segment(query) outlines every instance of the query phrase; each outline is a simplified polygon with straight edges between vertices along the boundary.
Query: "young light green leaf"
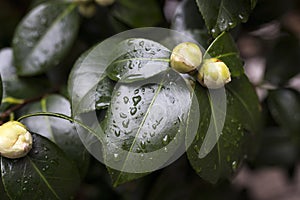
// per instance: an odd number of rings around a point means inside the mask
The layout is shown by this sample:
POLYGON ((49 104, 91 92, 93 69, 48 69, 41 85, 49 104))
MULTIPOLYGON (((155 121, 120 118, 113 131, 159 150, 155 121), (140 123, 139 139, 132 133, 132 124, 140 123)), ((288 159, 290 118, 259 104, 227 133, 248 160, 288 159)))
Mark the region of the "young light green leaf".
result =
POLYGON ((233 77, 237 77, 243 75, 244 71, 243 66, 243 62, 239 56, 239 52, 232 37, 231 37, 230 33, 228 33, 224 32, 218 36, 211 44, 208 48, 204 56, 204 58, 208 58, 213 57, 217 58, 221 60, 227 65, 230 70, 232 78, 233 77))
POLYGON ((158 3, 156 0, 146 0, 142 1, 138 0, 118 0, 114 6, 112 10, 112 15, 119 21, 120 21, 133 28, 144 27, 149 27, 157 25, 158 23, 162 21, 163 17, 162 12, 158 3))
POLYGON ((117 55, 115 60, 109 65, 107 69, 107 73, 110 78, 115 81, 120 81, 126 83, 145 79, 153 76, 169 69, 169 58, 171 53, 169 49, 158 43, 151 40, 134 38, 125 40, 119 43, 116 52, 112 53, 117 55))
POLYGON ((44 72, 49 68, 57 65, 70 49, 77 34, 79 26, 79 17, 76 9, 76 5, 63 2, 51 2, 47 3, 41 4, 35 8, 21 21, 16 30, 13 40, 13 47, 15 63, 17 68, 17 72, 19 75, 26 76, 40 74, 44 72))
POLYGON ((72 199, 80 183, 80 177, 77 169, 57 146, 45 138, 36 134, 33 134, 33 147, 27 156, 19 159, 14 159, 14 160, 1 157, 1 172, 3 184, 10 199, 72 199))
MULTIPOLYGON (((86 171, 89 164, 89 155, 82 143, 78 135, 74 125, 71 122, 64 119, 46 116, 37 116, 24 119, 22 122, 27 126, 30 131, 37 132, 46 137, 59 146, 66 154, 77 166, 80 170, 82 177, 84 176, 86 171)), ((33 103, 29 104, 20 110, 21 111, 17 114, 21 116, 32 113, 41 112, 49 112, 58 113, 70 116, 71 114, 70 104, 68 100, 63 97, 59 95, 51 95, 42 99, 38 102, 33 103)))
POLYGON ((104 128, 105 132, 104 139, 104 153, 105 163, 107 166, 116 170, 109 170, 113 181, 114 186, 121 184, 140 177, 163 166, 172 157, 182 145, 184 137, 183 125, 187 116, 190 107, 191 97, 190 92, 181 76, 172 70, 158 76, 139 82, 135 82, 128 84, 117 84, 113 94, 111 104, 107 113, 104 128))
POLYGON ((225 178, 230 178, 232 174, 240 166, 243 159, 251 150, 247 149, 245 150, 249 138, 253 137, 250 133, 257 133, 260 122, 259 101, 253 88, 246 77, 247 76, 242 76, 237 79, 233 79, 231 83, 226 86, 226 102, 227 106, 226 110, 220 110, 219 105, 211 101, 213 91, 209 92, 198 85, 196 86, 195 93, 198 99, 201 116, 199 123, 199 129, 195 139, 187 151, 188 158, 192 166, 200 177, 212 183, 216 183, 219 180, 225 178), (222 113, 226 115, 224 127, 220 130, 220 127, 214 124, 221 124, 214 115, 222 113), (216 140, 207 140, 207 137, 213 138, 213 137, 217 138, 216 144, 212 143, 207 146, 207 142, 216 140), (213 148, 204 148, 210 145, 214 145, 213 148), (209 128, 211 125, 217 127, 214 129, 209 128), (205 153, 203 156, 203 150, 205 153))
POLYGON ((205 21, 207 27, 211 34, 216 38, 221 32, 226 31, 234 27, 243 22, 246 22, 252 9, 255 8, 256 0, 247 0, 243 1, 237 0, 196 0, 200 11, 205 21))

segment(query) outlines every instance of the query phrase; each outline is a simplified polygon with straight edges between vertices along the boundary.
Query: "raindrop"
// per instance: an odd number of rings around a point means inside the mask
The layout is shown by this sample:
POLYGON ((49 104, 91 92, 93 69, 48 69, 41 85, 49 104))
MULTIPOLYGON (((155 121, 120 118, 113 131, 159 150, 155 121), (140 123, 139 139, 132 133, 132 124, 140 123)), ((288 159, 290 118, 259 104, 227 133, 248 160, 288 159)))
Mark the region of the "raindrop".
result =
POLYGON ((137 110, 137 108, 135 107, 131 107, 130 110, 130 114, 132 115, 136 114, 137 110))
POLYGON ((215 29, 211 29, 211 32, 214 33, 217 31, 215 29))
POLYGON ((121 118, 127 118, 127 115, 125 113, 121 112, 120 115, 121 118))
POLYGON ((229 22, 228 24, 231 28, 233 26, 233 22, 229 22))
POLYGON ((43 147, 44 152, 45 151, 48 151, 48 148, 47 147, 43 147))
POLYGON ((157 124, 153 124, 152 127, 154 130, 157 128, 157 124))
POLYGON ((28 189, 25 187, 23 187, 22 190, 25 191, 28 189))
POLYGON ((40 151, 36 150, 35 149, 34 154, 38 154, 39 152, 40 151))
POLYGON ((118 91, 117 94, 117 96, 120 96, 121 94, 122 93, 118 91))
POLYGON ((245 17, 241 14, 239 14, 238 16, 242 21, 244 18, 245 17))
POLYGON ((129 99, 126 95, 125 97, 123 97, 124 102, 126 105, 129 101, 129 99))
POLYGON ((140 145, 142 149, 145 149, 146 147, 146 142, 145 141, 141 141, 140 145))
POLYGON ((128 40, 127 44, 129 45, 129 46, 133 44, 133 40, 128 40))
POLYGON ((120 131, 121 130, 117 131, 114 132, 116 137, 119 137, 120 135, 120 131))
POLYGON ((232 169, 235 170, 237 169, 237 163, 238 162, 234 161, 232 163, 232 169))
POLYGON ((169 139, 168 135, 165 135, 163 138, 163 144, 166 145, 167 144, 169 139))
POLYGON ((134 94, 138 94, 139 93, 139 89, 135 89, 134 92, 134 94))
POLYGON ((119 154, 115 153, 114 152, 113 156, 116 162, 117 160, 118 162, 119 156, 119 154))
POLYGON ((128 119, 123 121, 122 120, 122 125, 124 128, 128 128, 130 120, 128 119))
POLYGON ((140 47, 142 47, 143 49, 144 45, 144 41, 140 41, 139 43, 140 47))
POLYGON ((141 100, 141 96, 139 95, 132 98, 134 105, 134 106, 138 106, 137 105, 141 100))
POLYGON ((150 132, 150 136, 153 137, 155 136, 155 132, 150 132))
POLYGON ((27 184, 29 182, 26 180, 25 179, 24 184, 27 184))
POLYGON ((164 150, 167 154, 168 150, 167 147, 164 147, 164 150))

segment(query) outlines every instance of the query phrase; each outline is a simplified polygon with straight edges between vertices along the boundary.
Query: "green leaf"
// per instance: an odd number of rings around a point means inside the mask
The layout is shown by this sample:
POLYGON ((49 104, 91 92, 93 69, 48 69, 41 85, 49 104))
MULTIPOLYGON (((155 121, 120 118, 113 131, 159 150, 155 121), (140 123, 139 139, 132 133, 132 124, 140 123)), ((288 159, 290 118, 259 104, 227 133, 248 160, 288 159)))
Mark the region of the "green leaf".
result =
POLYGON ((259 101, 254 90, 246 76, 240 76, 242 77, 233 79, 231 83, 226 85, 226 97, 222 93, 222 89, 218 90, 206 90, 198 85, 196 86, 195 93, 198 99, 201 118, 199 122, 199 128, 195 139, 187 151, 188 158, 192 166, 199 176, 212 183, 215 183, 221 179, 230 178, 231 176, 241 164, 241 162, 245 156, 252 152, 250 149, 246 149, 247 143, 253 135, 249 132, 256 133, 259 131, 260 122, 259 101), (226 109, 222 108, 224 102, 227 106, 226 109), (225 123, 222 129, 223 121, 219 120, 225 120, 225 123))
POLYGON ((238 0, 196 0, 200 11, 205 21, 207 27, 210 31, 213 36, 216 37, 222 32, 233 28, 239 24, 248 20, 249 15, 251 11, 256 5, 256 0, 246 0, 242 1, 238 0))
MULTIPOLYGON (((82 143, 78 135, 74 125, 70 122, 64 119, 46 116, 38 116, 24 119, 22 122, 27 126, 30 131, 41 133, 45 137, 46 137, 59 146, 66 154, 77 166, 80 171, 82 177, 84 176, 86 171, 89 164, 89 155, 82 143)), ((58 113, 70 116, 71 114, 70 104, 68 100, 63 97, 59 95, 51 95, 42 99, 38 102, 32 103, 26 106, 20 110, 19 114, 20 116, 32 113, 41 112, 49 112, 58 113)))
POLYGON ((38 96, 45 93, 46 92, 45 88, 50 88, 50 85, 45 76, 37 77, 30 77, 26 78, 24 77, 20 77, 16 74, 16 70, 14 65, 13 62, 13 53, 11 48, 5 48, 0 51, 0 68, 3 84, 3 97, 12 97, 22 99, 30 98, 38 96))
POLYGON ((80 183, 80 179, 78 171, 57 146, 45 138, 36 134, 33 134, 33 148, 25 157, 18 159, 14 159, 14 160, 1 157, 1 168, 2 180, 8 195, 12 199, 72 199, 80 183))
POLYGON ((237 48, 233 39, 229 33, 224 32, 218 36, 211 44, 208 48, 204 56, 204 58, 216 57, 217 58, 221 60, 227 65, 230 70, 232 78, 233 77, 237 77, 243 75, 244 71, 243 66, 243 62, 239 56, 239 52, 237 48))
POLYGON ((187 35, 191 37, 197 41, 205 48, 207 48, 210 37, 206 28, 205 23, 197 7, 195 0, 183 0, 185 1, 181 1, 177 7, 172 20, 172 29, 182 32, 187 35))
POLYGON ((288 80, 300 72, 300 47, 298 38, 290 35, 286 35, 279 38, 276 42, 270 53, 267 58, 266 64, 265 79, 276 85, 282 85, 286 84, 288 80))
POLYGON ((140 177, 160 167, 170 159, 180 147, 184 138, 183 126, 190 108, 191 99, 190 92, 181 76, 171 70, 170 71, 140 82, 135 82, 128 84, 117 84, 113 94, 111 104, 108 110, 104 127, 105 132, 104 139, 104 152, 105 164, 109 167, 117 170, 109 170, 114 186, 121 184, 140 177))
POLYGON ((153 76, 169 69, 169 58, 171 54, 170 50, 158 43, 151 40, 143 39, 127 39, 118 44, 116 52, 114 52, 117 58, 109 65, 107 69, 107 73, 110 78, 115 81, 120 81, 126 83, 145 79, 153 76))
POLYGON ((299 131, 300 133, 300 93, 294 90, 288 89, 280 89, 276 90, 270 91, 269 95, 267 99, 269 109, 272 116, 276 121, 279 125, 281 125, 284 129, 289 131, 295 138, 297 142, 300 142, 299 131))
POLYGON ((44 72, 49 68, 57 65, 69 51, 75 39, 79 26, 79 18, 75 4, 69 4, 61 2, 52 2, 48 3, 42 4, 35 8, 27 15, 25 17, 18 26, 13 39, 13 48, 17 72, 19 75, 26 76, 40 74, 44 72))
POLYGON ((2 182, 2 176, 0 173, 0 196, 2 200, 10 200, 6 193, 5 188, 4 190, 4 186, 2 182))
POLYGON ((115 82, 110 79, 107 77, 105 77, 99 82, 96 91, 96 109, 105 109, 110 105, 112 93, 115 85, 115 82))
POLYGON ((118 0, 111 11, 113 16, 118 20, 124 23, 133 28, 154 26, 161 22, 163 18, 162 12, 160 6, 156 0, 142 0, 144 1, 136 0, 118 0))

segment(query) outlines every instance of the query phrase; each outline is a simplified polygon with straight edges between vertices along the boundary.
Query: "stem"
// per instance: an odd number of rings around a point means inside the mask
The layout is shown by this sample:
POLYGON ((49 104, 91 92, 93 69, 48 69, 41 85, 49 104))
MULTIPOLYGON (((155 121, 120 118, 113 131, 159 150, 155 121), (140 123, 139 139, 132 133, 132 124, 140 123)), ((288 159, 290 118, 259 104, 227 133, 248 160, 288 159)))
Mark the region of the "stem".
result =
POLYGON ((102 142, 103 142, 102 140, 95 131, 90 128, 81 122, 70 117, 66 115, 58 113, 44 112, 35 112, 37 113, 33 113, 24 115, 17 119, 19 122, 24 119, 26 118, 38 116, 46 116, 55 117, 67 120, 73 123, 75 123, 77 124, 94 135, 102 142))

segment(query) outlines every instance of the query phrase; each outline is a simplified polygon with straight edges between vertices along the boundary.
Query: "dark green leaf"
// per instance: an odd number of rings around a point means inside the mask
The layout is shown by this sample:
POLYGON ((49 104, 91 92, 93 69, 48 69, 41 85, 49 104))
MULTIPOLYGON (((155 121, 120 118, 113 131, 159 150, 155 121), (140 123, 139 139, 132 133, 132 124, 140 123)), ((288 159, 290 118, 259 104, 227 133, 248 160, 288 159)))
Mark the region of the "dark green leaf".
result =
POLYGON ((252 9, 255 8, 256 0, 246 0, 242 1, 238 0, 196 0, 200 11, 205 21, 207 27, 210 31, 213 36, 216 37, 222 32, 233 28, 242 22, 246 22, 252 9))
POLYGON ((112 15, 120 21, 124 23, 133 28, 142 27, 147 27, 154 26, 161 22, 163 18, 162 13, 160 6, 156 0, 142 0, 144 1, 136 0, 118 0, 114 6, 112 10, 112 15))
POLYGON ((33 147, 27 156, 19 159, 14 159, 14 160, 1 157, 1 170, 3 183, 5 186, 8 196, 12 199, 72 199, 74 194, 80 183, 80 179, 78 171, 66 157, 64 153, 54 144, 47 139, 34 133, 33 135, 33 147))
POLYGON ((268 98, 268 106, 273 118, 277 121, 276 122, 287 130, 294 135, 298 142, 300 142, 299 131, 300 133, 300 96, 299 92, 289 89, 280 89, 276 90, 270 91, 268 98))
POLYGON ((96 109, 105 109, 109 106, 111 101, 111 97, 115 84, 112 80, 107 77, 105 77, 99 82, 96 91, 96 109))
POLYGON ((0 196, 1 200, 10 200, 9 197, 8 197, 3 184, 2 181, 2 176, 0 173, 0 196))
POLYGON ((70 49, 77 33, 79 26, 79 18, 76 9, 76 5, 74 4, 52 2, 48 3, 42 4, 35 8, 21 21, 16 30, 13 41, 13 49, 15 58, 15 62, 19 75, 25 76, 39 74, 51 67, 57 65, 70 49))
POLYGON ((47 80, 46 77, 32 77, 28 78, 18 77, 16 73, 16 70, 13 64, 13 54, 12 49, 8 48, 7 48, 0 50, 0 68, 3 84, 4 91, 3 92, 3 97, 12 97, 22 99, 30 98, 41 95, 42 94, 46 92, 47 92, 45 88, 50 88, 50 85, 47 80))
POLYGON ((115 53, 117 58, 108 66, 107 71, 108 77, 115 81, 130 82, 146 79, 169 69, 169 58, 171 53, 169 49, 158 43, 151 40, 141 39, 127 39, 118 44, 117 49, 115 53))
POLYGON ((206 58, 215 57, 221 60, 229 67, 231 74, 232 77, 236 77, 241 76, 244 72, 243 66, 243 62, 239 56, 239 52, 237 48, 233 39, 229 33, 224 32, 216 38, 211 44, 208 48, 204 56, 206 58))
POLYGON ((209 35, 207 29, 206 29, 204 21, 197 7, 195 0, 185 0, 181 2, 180 2, 175 12, 174 16, 172 20, 172 29, 174 29, 178 31, 183 32, 197 41, 205 48, 209 47, 208 46, 209 35))
POLYGON ((295 37, 288 35, 289 36, 284 36, 280 38, 272 49, 270 54, 267 58, 266 65, 265 79, 276 85, 281 85, 285 84, 291 78, 300 72, 300 49, 299 40, 295 37))
POLYGON ((180 147, 184 136, 182 129, 190 107, 190 92, 181 76, 171 70, 171 71, 141 82, 135 82, 128 84, 117 84, 113 94, 111 104, 107 113, 106 123, 104 127, 105 133, 104 139, 105 143, 105 159, 106 163, 109 167, 113 166, 117 170, 109 170, 115 187, 120 184, 140 177, 162 165, 169 160, 180 147))
MULTIPOLYGON (((89 155, 82 143, 73 124, 67 120, 53 117, 43 116, 25 118, 22 122, 27 126, 30 131, 37 132, 41 134, 49 139, 56 144, 65 152, 67 156, 75 162, 80 171, 83 177, 88 167, 89 161, 89 155)), ((19 113, 20 116, 25 115, 30 113, 43 112, 49 112, 58 113, 70 116, 71 114, 70 104, 68 100, 61 96, 57 95, 50 95, 45 98, 41 99, 41 101, 30 104, 24 107, 19 113)))
POLYGON ((226 86, 226 96, 222 93, 222 89, 216 90, 210 90, 209 92, 198 85, 196 86, 195 93, 198 99, 201 118, 200 119, 198 132, 195 139, 187 152, 190 163, 197 173, 204 179, 215 184, 219 180, 225 178, 229 178, 236 169, 240 166, 243 159, 251 150, 245 148, 247 143, 252 136, 249 131, 257 133, 260 122, 259 101, 253 88, 246 77, 247 76, 242 76, 239 78, 233 79, 231 83, 226 86), (220 125, 224 122, 220 120, 225 120, 224 128, 220 125), (224 103, 227 105, 227 108, 222 108, 224 103))

